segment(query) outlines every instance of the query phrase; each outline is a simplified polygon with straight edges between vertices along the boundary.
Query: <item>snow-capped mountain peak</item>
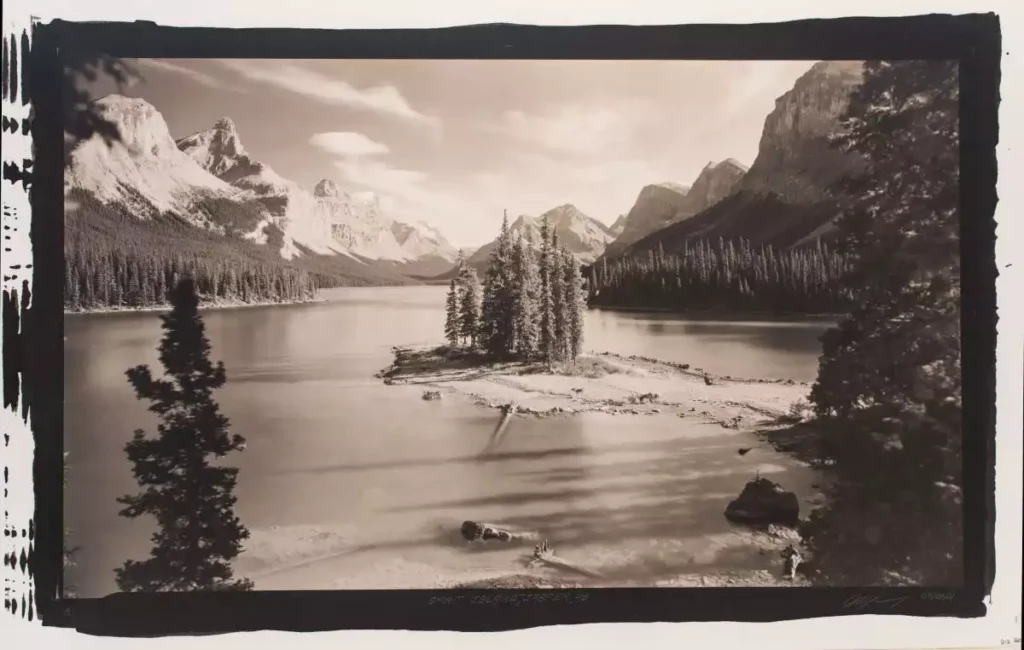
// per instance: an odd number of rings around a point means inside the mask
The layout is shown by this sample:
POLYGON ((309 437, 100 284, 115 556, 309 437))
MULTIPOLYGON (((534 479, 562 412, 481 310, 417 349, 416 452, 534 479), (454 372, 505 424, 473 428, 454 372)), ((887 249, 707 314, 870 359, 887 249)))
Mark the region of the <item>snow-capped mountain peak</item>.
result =
POLYGON ((219 118, 211 128, 191 134, 175 142, 161 113, 146 100, 111 94, 95 103, 98 113, 118 129, 121 138, 110 147, 98 136, 79 143, 70 154, 65 176, 65 188, 87 191, 102 203, 123 205, 142 218, 169 211, 198 226, 241 234, 258 243, 269 243, 267 226, 275 226, 282 232, 280 254, 287 259, 306 251, 327 255, 346 254, 364 260, 380 260, 406 264, 426 255, 434 265, 456 259, 457 252, 436 229, 422 223, 396 228, 396 222, 385 214, 375 193, 347 194, 334 180, 322 179, 312 193, 252 157, 244 145, 237 125, 228 117, 219 118))
POLYGON ((102 203, 123 203, 141 216, 157 212, 171 212, 197 223, 192 209, 199 200, 211 197, 240 199, 240 191, 205 171, 189 156, 179 151, 161 114, 145 100, 113 94, 95 101, 95 107, 101 118, 113 124, 120 134, 120 140, 108 146, 101 138, 96 137, 83 141, 72 151, 65 173, 65 187, 89 191, 102 203))

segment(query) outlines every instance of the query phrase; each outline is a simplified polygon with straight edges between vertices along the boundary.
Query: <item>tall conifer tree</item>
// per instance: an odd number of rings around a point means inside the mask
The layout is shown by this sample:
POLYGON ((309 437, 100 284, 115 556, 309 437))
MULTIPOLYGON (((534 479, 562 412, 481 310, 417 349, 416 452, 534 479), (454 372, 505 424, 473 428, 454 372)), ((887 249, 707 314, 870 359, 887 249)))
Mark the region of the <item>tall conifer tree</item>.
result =
POLYGON ((559 244, 557 233, 552 235, 552 250, 549 273, 551 289, 553 332, 552 344, 553 358, 557 361, 562 361, 566 359, 568 350, 568 329, 567 306, 565 299, 565 276, 562 270, 564 253, 559 244))
POLYGON ((567 250, 563 248, 563 268, 565 291, 565 300, 567 316, 567 357, 574 362, 582 351, 586 300, 586 290, 579 262, 574 255, 567 250))
POLYGON ((210 463, 244 447, 244 438, 230 432, 228 419, 222 415, 211 393, 227 381, 223 363, 212 364, 209 357, 210 347, 198 309, 198 298, 193 280, 186 277, 170 293, 171 313, 162 316, 164 335, 159 347, 165 378, 154 379, 149 368, 143 364, 125 372, 139 399, 151 402, 149 409, 161 418, 156 438, 147 438, 139 428, 125 448, 142 493, 119 498, 122 516, 134 518, 147 514, 155 517, 159 528, 152 538, 155 545, 146 561, 128 561, 116 571, 118 587, 125 591, 244 590, 253 587, 249 580, 234 580, 230 563, 238 554, 249 533, 234 513, 234 491, 238 469, 210 463))
POLYGON ((457 282, 461 298, 460 307, 460 335, 472 347, 476 347, 480 340, 481 326, 481 285, 476 271, 469 264, 463 264, 457 278, 457 282))
POLYGON ((460 292, 457 281, 453 278, 450 284, 446 300, 445 337, 452 346, 458 345, 462 332, 460 302, 460 292))
POLYGON ((515 341, 515 353, 522 360, 534 358, 539 350, 540 329, 538 319, 538 306, 539 280, 538 267, 532 244, 526 236, 519 238, 515 251, 514 265, 515 285, 513 308, 513 326, 515 341))
POLYGON ((554 319, 552 295, 552 268, 553 254, 551 237, 552 233, 549 222, 549 218, 545 215, 541 227, 541 248, 539 264, 540 284, 540 298, 539 302, 540 322, 540 351, 542 359, 550 364, 554 359, 554 319))

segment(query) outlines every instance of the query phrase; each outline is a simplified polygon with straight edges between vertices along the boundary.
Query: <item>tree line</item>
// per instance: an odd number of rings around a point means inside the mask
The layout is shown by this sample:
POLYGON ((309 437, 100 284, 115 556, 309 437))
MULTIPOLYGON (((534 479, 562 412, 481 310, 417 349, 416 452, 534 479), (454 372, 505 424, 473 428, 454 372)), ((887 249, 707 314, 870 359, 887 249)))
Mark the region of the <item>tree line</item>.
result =
POLYGON ((587 289, 579 262, 560 242, 546 217, 541 225, 539 248, 529 234, 515 235, 510 232, 506 214, 482 284, 474 269, 460 259, 457 274, 450 284, 446 302, 445 337, 452 346, 467 345, 495 357, 549 362, 574 361, 582 350, 587 289))
POLYGON ((169 251, 142 253, 138 250, 113 248, 105 250, 93 248, 86 250, 70 250, 65 262, 64 305, 67 310, 84 310, 108 307, 145 307, 166 305, 168 290, 184 277, 192 277, 203 300, 246 303, 291 302, 311 299, 319 287, 316 278, 304 270, 247 261, 213 260, 194 253, 169 251))
POLYGON ((682 251, 666 254, 662 246, 639 255, 629 255, 610 261, 606 257, 590 268, 590 304, 597 306, 651 308, 678 310, 734 309, 806 313, 843 313, 852 302, 852 294, 843 281, 848 268, 848 258, 819 240, 814 246, 781 251, 770 245, 752 246, 748 239, 724 240, 720 237, 714 242, 706 240, 687 241, 682 251))
MULTIPOLYGON (((66 210, 65 229, 64 309, 85 310, 110 307, 148 307, 166 305, 168 291, 187 275, 194 281, 202 302, 225 302, 254 303, 302 301, 313 297, 318 289, 341 284, 341 279, 330 273, 289 263, 279 257, 272 246, 261 246, 231 234, 225 235, 197 228, 172 215, 151 214, 143 221, 126 206, 101 204, 88 192, 73 190, 68 198, 74 205, 66 210)), ((278 231, 268 233, 268 238, 281 237, 278 231)))

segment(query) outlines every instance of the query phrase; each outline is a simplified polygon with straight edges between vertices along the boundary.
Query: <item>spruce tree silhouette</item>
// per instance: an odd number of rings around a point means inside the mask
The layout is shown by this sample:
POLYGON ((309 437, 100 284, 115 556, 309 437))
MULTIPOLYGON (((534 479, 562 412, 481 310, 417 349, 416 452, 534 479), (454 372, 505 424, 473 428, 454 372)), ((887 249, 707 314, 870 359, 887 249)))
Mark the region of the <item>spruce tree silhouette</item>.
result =
POLYGON ((170 293, 171 312, 161 317, 165 334, 158 348, 166 378, 154 379, 148 367, 142 364, 125 372, 139 399, 151 401, 149 409, 160 417, 157 438, 147 438, 140 428, 124 448, 134 467, 133 472, 143 492, 118 498, 126 507, 119 513, 132 519, 148 513, 156 518, 160 529, 151 537, 155 545, 148 559, 140 562, 129 560, 116 571, 117 585, 125 591, 250 590, 251 580, 234 580, 230 563, 241 551, 241 542, 250 535, 233 512, 237 468, 210 465, 210 461, 244 448, 244 438, 229 431, 229 423, 210 394, 225 383, 226 375, 222 361, 214 365, 209 358, 210 346, 200 314, 194 280, 187 278, 179 282, 170 293))

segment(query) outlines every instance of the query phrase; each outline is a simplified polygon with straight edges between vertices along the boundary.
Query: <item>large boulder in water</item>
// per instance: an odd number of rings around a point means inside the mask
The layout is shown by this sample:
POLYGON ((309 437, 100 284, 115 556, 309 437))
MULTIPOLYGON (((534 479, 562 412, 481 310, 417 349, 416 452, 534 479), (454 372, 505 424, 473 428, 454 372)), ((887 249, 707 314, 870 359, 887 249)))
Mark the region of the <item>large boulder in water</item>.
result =
POLYGON ((738 498, 729 503, 724 515, 730 520, 737 523, 766 525, 771 524, 778 524, 795 527, 799 522, 799 504, 795 494, 784 490, 777 484, 767 479, 759 477, 747 483, 738 498))
POLYGON ((503 530, 491 525, 472 521, 466 521, 462 524, 461 533, 464 539, 468 541, 487 540, 512 541, 514 536, 509 531, 503 530))

